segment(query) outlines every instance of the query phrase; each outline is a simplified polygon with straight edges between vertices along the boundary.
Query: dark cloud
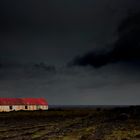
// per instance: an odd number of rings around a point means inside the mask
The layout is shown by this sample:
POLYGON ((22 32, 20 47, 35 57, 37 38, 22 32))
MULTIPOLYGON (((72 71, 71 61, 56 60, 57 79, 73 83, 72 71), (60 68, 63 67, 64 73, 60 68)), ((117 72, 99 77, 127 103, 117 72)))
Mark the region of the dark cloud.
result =
POLYGON ((47 71, 55 71, 56 70, 55 66, 51 65, 48 65, 42 62, 40 63, 35 64, 34 63, 33 68, 38 69, 43 69, 47 71))
POLYGON ((78 56, 73 60, 69 63, 68 62, 68 66, 77 66, 75 65, 82 66, 86 66, 90 65, 94 67, 99 67, 104 65, 110 62, 110 57, 107 52, 102 51, 96 52, 98 51, 92 51, 94 52, 89 52, 87 53, 83 56, 78 56))
POLYGON ((138 49, 138 39, 136 37, 139 32, 138 28, 139 24, 137 17, 132 15, 124 21, 123 21, 118 30, 118 40, 113 45, 110 43, 117 39, 115 37, 115 32, 120 22, 128 13, 132 13, 139 10, 140 4, 139 0, 68 0, 70 1, 64 0, 21 0, 23 1, 15 0, 0 0, 0 64, 2 64, 0 71, 0 96, 11 97, 37 97, 41 96, 48 99, 49 104, 139 104, 140 76, 140 68, 137 66, 139 62, 138 49), (72 62, 72 65, 78 65, 77 67, 65 67, 66 63, 76 56, 81 56, 72 62), (99 67, 101 69, 94 69, 90 66, 99 67), (79 64, 83 66, 90 65, 89 67, 79 67, 79 64), (130 49, 133 43, 133 51, 130 49), (130 60, 134 66, 130 66, 130 60), (104 44, 111 44, 110 46, 104 44), (122 62, 120 63, 113 63, 115 62, 122 62), (128 47, 125 47, 126 43, 128 47), (111 65, 106 65, 111 63, 111 65))
POLYGON ((20 1, 16 0, 12 1, 8 0, 0 0, 0 20, 1 18, 0 27, 0 54, 4 62, 9 60, 12 64, 13 61, 21 63, 27 63, 32 62, 36 63, 44 61, 47 63, 57 65, 63 65, 73 57, 77 55, 82 54, 95 48, 101 48, 106 42, 110 42, 114 36, 114 31, 122 18, 126 16, 126 13, 130 10, 134 11, 139 8, 140 3, 136 0, 118 0, 120 1, 112 0, 75 0, 68 1, 62 0, 58 1, 46 0, 47 1, 30 0, 20 1))
POLYGON ((107 64, 117 62, 132 62, 135 64, 140 64, 140 13, 136 13, 131 15, 130 15, 124 20, 122 22, 118 28, 118 40, 113 44, 112 45, 114 46, 113 49, 107 51, 105 50, 97 51, 95 50, 86 54, 83 56, 76 57, 71 63, 70 61, 70 65, 74 65, 85 66, 90 65, 94 67, 100 67, 107 64))

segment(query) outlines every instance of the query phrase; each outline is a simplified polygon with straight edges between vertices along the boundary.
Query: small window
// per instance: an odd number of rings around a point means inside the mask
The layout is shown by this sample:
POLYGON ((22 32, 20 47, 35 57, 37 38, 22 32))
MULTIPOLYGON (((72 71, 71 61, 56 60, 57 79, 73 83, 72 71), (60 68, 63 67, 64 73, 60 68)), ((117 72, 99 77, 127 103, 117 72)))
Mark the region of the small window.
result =
POLYGON ((14 108, 11 106, 9 106, 9 109, 12 110, 14 108))
POLYGON ((25 106, 25 109, 28 109, 28 106, 25 106))

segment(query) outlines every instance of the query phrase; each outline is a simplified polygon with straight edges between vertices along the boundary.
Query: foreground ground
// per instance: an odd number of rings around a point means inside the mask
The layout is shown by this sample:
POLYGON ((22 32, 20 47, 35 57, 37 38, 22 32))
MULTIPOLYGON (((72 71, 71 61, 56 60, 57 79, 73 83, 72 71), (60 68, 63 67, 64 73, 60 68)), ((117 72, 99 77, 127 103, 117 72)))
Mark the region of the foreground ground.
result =
POLYGON ((73 109, 75 108, 56 109, 47 111, 25 112, 22 111, 20 112, 0 113, 0 140, 140 140, 140 107, 135 107, 114 108, 110 109, 98 108, 94 109, 88 108, 73 109))

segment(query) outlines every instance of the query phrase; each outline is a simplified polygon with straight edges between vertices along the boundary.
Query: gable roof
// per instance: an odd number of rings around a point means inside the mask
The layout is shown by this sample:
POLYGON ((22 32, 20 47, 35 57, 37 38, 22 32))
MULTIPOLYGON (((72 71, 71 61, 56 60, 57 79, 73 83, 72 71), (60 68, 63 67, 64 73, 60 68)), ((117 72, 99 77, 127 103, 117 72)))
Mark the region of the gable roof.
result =
POLYGON ((47 99, 41 98, 0 98, 0 105, 48 105, 47 101, 45 100, 47 99))

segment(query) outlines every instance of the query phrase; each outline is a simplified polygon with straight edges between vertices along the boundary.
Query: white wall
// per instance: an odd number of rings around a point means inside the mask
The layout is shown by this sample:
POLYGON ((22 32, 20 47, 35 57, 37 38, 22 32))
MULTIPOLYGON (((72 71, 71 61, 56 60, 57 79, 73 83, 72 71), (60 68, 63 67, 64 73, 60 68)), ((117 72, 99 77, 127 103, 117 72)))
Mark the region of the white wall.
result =
POLYGON ((25 109, 25 106, 27 105, 13 105, 11 110, 10 107, 11 106, 5 105, 0 105, 0 112, 5 112, 3 111, 7 112, 15 110, 15 111, 22 110, 37 110, 41 109, 44 110, 48 110, 48 106, 43 106, 29 105, 27 107, 27 109, 25 109))

